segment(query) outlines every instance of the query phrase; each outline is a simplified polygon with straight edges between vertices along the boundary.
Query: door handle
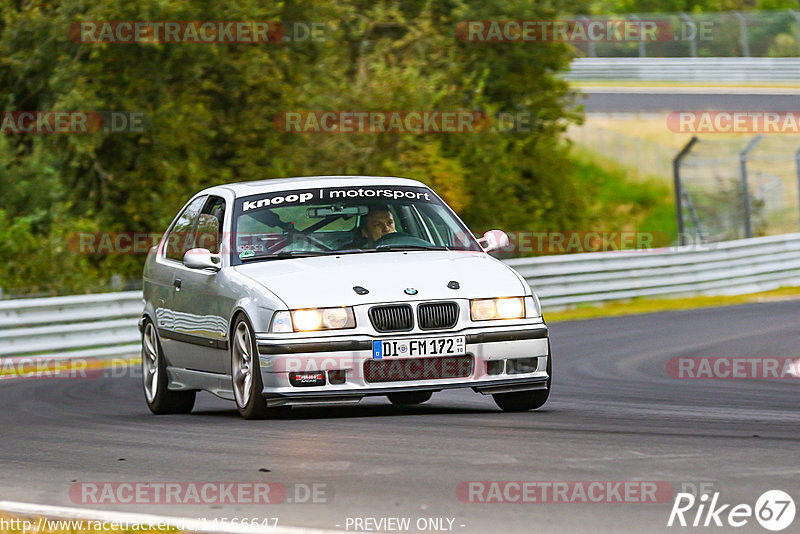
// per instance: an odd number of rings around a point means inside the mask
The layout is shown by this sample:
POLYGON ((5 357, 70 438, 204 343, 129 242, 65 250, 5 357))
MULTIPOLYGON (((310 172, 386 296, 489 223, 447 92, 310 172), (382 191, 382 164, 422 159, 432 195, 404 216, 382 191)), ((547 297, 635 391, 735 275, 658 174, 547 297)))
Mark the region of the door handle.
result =
POLYGON ((176 290, 180 290, 182 281, 181 280, 176 278, 173 283, 174 286, 176 290))

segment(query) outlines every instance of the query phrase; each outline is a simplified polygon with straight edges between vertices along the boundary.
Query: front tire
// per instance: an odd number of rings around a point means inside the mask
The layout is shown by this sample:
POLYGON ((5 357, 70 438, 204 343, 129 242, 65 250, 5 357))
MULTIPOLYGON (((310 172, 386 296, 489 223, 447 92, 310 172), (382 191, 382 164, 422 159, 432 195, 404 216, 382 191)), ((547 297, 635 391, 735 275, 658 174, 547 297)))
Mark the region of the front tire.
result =
POLYGON ((288 406, 269 409, 262 394, 263 387, 257 346, 251 325, 245 317, 240 315, 235 324, 231 344, 231 372, 234 396, 238 411, 243 418, 249 420, 256 420, 287 413, 292 407, 288 406))
POLYGON ((399 392, 386 395, 391 403, 397 405, 414 405, 423 403, 429 400, 432 396, 432 392, 399 392))
POLYGON ((552 356, 548 353, 548 359, 546 368, 548 375, 546 390, 535 390, 515 392, 508 393, 494 394, 493 398, 498 407, 507 412, 522 412, 537 409, 541 407, 547 402, 551 390, 552 376, 552 356))
POLYGON ((147 404, 152 413, 159 415, 164 414, 185 414, 191 412, 195 403, 196 391, 174 391, 168 389, 168 379, 165 359, 163 355, 155 326, 151 320, 145 320, 142 335, 142 366, 143 388, 147 404))
POLYGON ((257 347, 251 326, 245 318, 241 316, 236 321, 231 342, 231 365, 234 396, 238 411, 243 418, 249 420, 266 418, 267 414, 267 407, 266 402, 262 395, 263 385, 260 373, 260 368, 257 347))

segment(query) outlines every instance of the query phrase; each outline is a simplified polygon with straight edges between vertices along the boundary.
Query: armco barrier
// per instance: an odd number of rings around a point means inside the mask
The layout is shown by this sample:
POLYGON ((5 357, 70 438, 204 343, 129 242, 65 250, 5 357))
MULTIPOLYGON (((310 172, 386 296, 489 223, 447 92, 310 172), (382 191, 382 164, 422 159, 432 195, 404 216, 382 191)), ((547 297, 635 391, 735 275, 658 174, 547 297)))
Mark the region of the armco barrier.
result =
POLYGON ((573 305, 639 297, 702 294, 741 294, 800 284, 800 233, 686 247, 682 249, 641 252, 607 252, 514 259, 505 261, 522 275, 539 296, 546 310, 573 305))
MULTIPOLYGON (((540 296, 545 311, 586 303, 593 303, 638 297, 701 294, 740 294, 800 284, 800 233, 688 247, 684 250, 661 250, 641 252, 605 252, 505 260, 521 274, 540 296)), ((13 356, 32 357, 44 355, 48 357, 119 358, 134 356, 139 353, 139 334, 136 324, 143 308, 141 292, 133 291, 119 293, 0 301, 0 359, 13 356)))
POLYGON ((677 57, 673 58, 632 58, 576 58, 571 63, 570 70, 563 76, 569 80, 660 81, 755 83, 782 82, 800 82, 800 58, 738 58, 734 57, 704 58, 677 57))
POLYGON ((60 297, 8 300, 0 301, 0 358, 13 356, 24 357, 42 356, 57 357, 67 355, 77 358, 109 358, 128 357, 139 353, 139 335, 137 323, 143 308, 141 291, 60 297))

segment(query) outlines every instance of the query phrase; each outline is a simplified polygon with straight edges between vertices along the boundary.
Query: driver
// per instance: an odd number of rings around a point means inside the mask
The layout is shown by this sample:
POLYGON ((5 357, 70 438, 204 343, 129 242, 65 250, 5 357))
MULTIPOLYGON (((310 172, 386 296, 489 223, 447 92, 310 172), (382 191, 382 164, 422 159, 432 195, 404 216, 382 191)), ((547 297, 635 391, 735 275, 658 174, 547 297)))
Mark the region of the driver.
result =
POLYGON ((392 213, 383 205, 378 207, 372 207, 365 217, 361 221, 360 227, 362 236, 366 238, 370 247, 374 246, 375 242, 385 235, 396 232, 395 223, 392 213))

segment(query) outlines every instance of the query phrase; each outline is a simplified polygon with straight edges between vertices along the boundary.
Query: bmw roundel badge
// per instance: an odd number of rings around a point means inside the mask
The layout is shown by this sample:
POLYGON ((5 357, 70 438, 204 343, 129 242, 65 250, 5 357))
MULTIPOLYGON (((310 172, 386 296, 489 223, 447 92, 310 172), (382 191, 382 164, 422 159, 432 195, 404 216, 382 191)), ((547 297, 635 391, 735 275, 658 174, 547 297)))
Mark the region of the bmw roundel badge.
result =
POLYGON ((416 295, 418 292, 419 291, 413 288, 407 288, 403 291, 408 295, 416 295))

